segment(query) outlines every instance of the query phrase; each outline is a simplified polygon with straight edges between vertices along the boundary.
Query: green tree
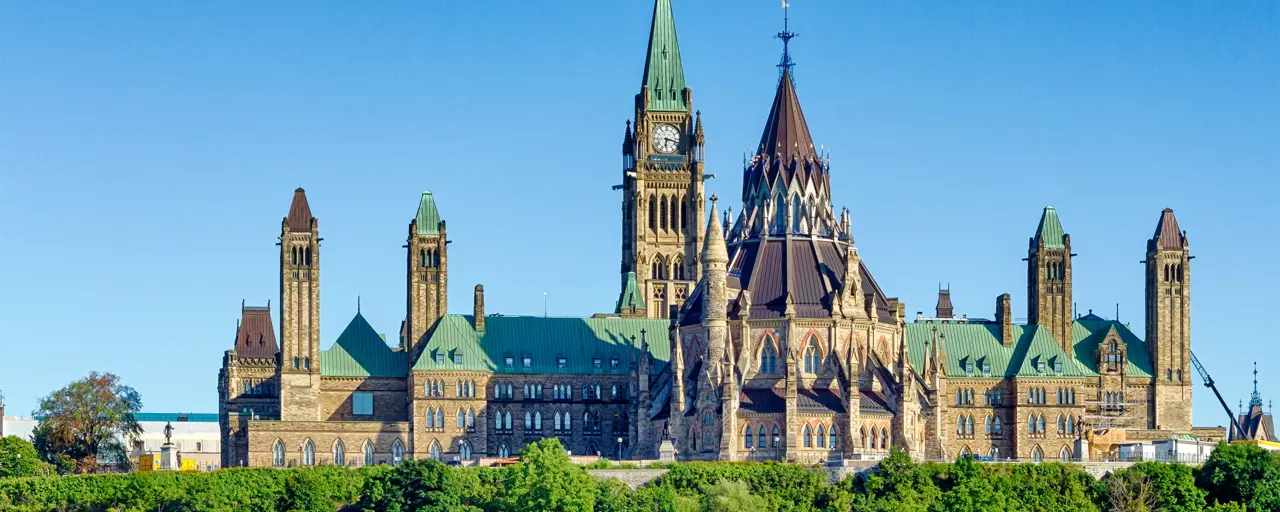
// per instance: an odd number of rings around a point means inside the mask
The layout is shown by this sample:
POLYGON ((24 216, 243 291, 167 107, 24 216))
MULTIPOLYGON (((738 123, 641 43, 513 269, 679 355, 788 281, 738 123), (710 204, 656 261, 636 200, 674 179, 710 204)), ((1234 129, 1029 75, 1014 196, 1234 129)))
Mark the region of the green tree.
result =
POLYGON ((1205 491, 1196 487, 1195 476, 1188 465, 1153 462, 1142 462, 1114 473, 1105 481, 1107 498, 1113 510, 1157 510, 1161 512, 1197 512, 1205 507, 1205 491))
POLYGON ((871 510, 899 511, 908 512, 914 511, 923 512, 935 509, 938 505, 942 494, 931 475, 912 462, 909 455, 905 451, 894 449, 888 457, 881 461, 878 467, 863 477, 861 491, 867 494, 868 501, 867 508, 871 510))
POLYGON ((563 447, 557 438, 547 438, 526 446, 522 452, 520 463, 506 467, 505 492, 500 499, 501 510, 514 512, 539 511, 590 512, 594 510, 597 487, 595 480, 580 467, 570 462, 563 447))
POLYGON ((40 458, 35 448, 31 443, 16 436, 0 437, 0 477, 32 476, 44 473, 46 465, 40 458))
POLYGON ((941 495, 941 503, 944 510, 957 512, 1002 511, 1011 509, 1004 494, 997 491, 991 478, 983 471, 983 467, 971 457, 961 457, 951 467, 950 473, 952 488, 941 495))
POLYGON ((309 469, 294 469, 284 481, 284 493, 277 506, 277 510, 281 512, 331 512, 335 509, 334 504, 328 497, 330 493, 325 481, 317 476, 309 469))
POLYGON ((754 512, 764 510, 766 503, 764 499, 751 493, 749 486, 745 482, 738 480, 727 480, 721 479, 717 483, 704 488, 704 510, 708 512, 754 512))
POLYGON ((1280 510, 1280 455, 1252 445, 1233 445, 1220 442, 1196 476, 1197 486, 1206 491, 1209 503, 1221 503, 1238 502, 1251 511, 1269 511, 1280 510))
POLYGON ((478 480, 473 477, 470 482, 464 476, 474 476, 462 469, 452 470, 436 460, 409 460, 389 471, 366 479, 359 504, 361 510, 372 512, 397 512, 420 511, 429 512, 474 511, 480 510, 463 503, 463 496, 467 489, 480 485, 478 480))
POLYGON ((84 473, 97 470, 105 460, 128 467, 129 461, 123 439, 140 434, 142 430, 134 416, 141 408, 141 397, 133 388, 121 384, 118 377, 110 373, 91 372, 88 376, 52 393, 41 400, 35 414, 39 421, 34 431, 34 445, 44 459, 58 466, 60 471, 84 473))

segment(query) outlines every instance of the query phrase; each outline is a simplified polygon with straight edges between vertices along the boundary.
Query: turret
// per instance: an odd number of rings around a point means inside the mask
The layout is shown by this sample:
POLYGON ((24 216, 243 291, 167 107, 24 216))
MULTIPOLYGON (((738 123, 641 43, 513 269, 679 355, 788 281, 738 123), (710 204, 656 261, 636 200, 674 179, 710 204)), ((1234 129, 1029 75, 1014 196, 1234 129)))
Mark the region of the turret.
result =
POLYGON ((1064 232, 1054 206, 1045 206, 1036 232, 1029 242, 1028 256, 1025 260, 1028 264, 1028 323, 1041 325, 1047 328, 1064 352, 1073 353, 1072 327, 1074 320, 1072 314, 1072 258, 1070 236, 1064 232))
POLYGON ((1145 260, 1146 280, 1146 344, 1152 364, 1156 387, 1155 428, 1184 429, 1190 427, 1190 408, 1186 406, 1191 400, 1190 347, 1190 279, 1191 275, 1189 242, 1185 232, 1181 231, 1172 209, 1166 209, 1161 212, 1153 237, 1148 240, 1145 260))

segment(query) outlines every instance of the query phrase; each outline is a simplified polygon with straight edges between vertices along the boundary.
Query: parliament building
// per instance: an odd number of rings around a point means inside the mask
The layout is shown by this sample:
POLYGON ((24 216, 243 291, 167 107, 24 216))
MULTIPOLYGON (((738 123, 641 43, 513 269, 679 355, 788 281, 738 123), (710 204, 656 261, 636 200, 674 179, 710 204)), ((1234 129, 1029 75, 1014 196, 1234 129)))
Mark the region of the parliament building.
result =
POLYGON ((321 227, 302 188, 295 190, 279 236, 280 299, 275 308, 244 305, 236 336, 218 374, 223 467, 394 464, 408 458, 468 461, 514 455, 532 441, 555 436, 574 454, 652 460, 665 444, 682 460, 781 460, 803 462, 874 458, 899 448, 918 458, 951 459, 963 455, 1039 461, 1080 459, 1075 439, 1121 430, 1132 440, 1217 433, 1191 427, 1190 306, 1191 257, 1189 243, 1171 209, 1152 213, 1156 222, 1141 257, 1145 260, 1145 333, 1134 333, 1125 323, 1073 311, 1073 242, 1055 208, 1045 206, 1026 247, 1026 323, 1015 322, 1011 294, 993 297, 991 320, 954 315, 949 290, 941 290, 933 315, 913 315, 873 277, 872 263, 860 258, 848 209, 835 210, 831 201, 831 161, 814 143, 794 87, 787 49, 755 155, 744 163, 741 202, 735 210, 705 195, 704 126, 683 72, 670 0, 656 0, 641 83, 622 137, 621 274, 618 297, 610 313, 581 318, 486 315, 483 286, 476 285, 468 314, 448 310, 449 260, 446 225, 434 195, 425 191, 409 219, 405 245, 406 309, 397 340, 387 340, 357 311, 337 338, 320 337, 321 227))

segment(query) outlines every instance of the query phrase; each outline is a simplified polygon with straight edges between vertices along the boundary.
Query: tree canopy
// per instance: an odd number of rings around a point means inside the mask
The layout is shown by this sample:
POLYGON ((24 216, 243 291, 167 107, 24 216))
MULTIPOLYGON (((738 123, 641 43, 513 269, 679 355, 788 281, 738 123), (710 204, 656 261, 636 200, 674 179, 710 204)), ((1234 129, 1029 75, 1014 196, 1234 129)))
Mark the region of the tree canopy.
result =
POLYGON ((135 416, 141 408, 141 397, 134 389, 121 383, 118 377, 110 373, 91 372, 86 378, 75 381, 41 399, 35 414, 38 420, 33 437, 35 448, 45 460, 57 466, 60 471, 83 473, 95 471, 106 461, 125 466, 129 464, 126 448, 122 440, 142 432, 135 416))

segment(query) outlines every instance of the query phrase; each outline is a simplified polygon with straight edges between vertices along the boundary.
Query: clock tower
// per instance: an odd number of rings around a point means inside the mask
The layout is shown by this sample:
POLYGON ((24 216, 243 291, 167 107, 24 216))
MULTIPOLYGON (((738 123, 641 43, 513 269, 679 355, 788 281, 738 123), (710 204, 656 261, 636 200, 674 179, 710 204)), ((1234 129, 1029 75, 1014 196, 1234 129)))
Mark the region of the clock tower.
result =
POLYGON ((704 234, 704 184, 703 151, 704 137, 699 113, 693 109, 692 90, 686 86, 670 0, 655 0, 647 53, 640 91, 635 96, 633 121, 627 121, 623 144, 622 253, 621 263, 622 289, 617 312, 625 315, 665 318, 689 296, 701 273, 702 265, 698 258, 704 234))

